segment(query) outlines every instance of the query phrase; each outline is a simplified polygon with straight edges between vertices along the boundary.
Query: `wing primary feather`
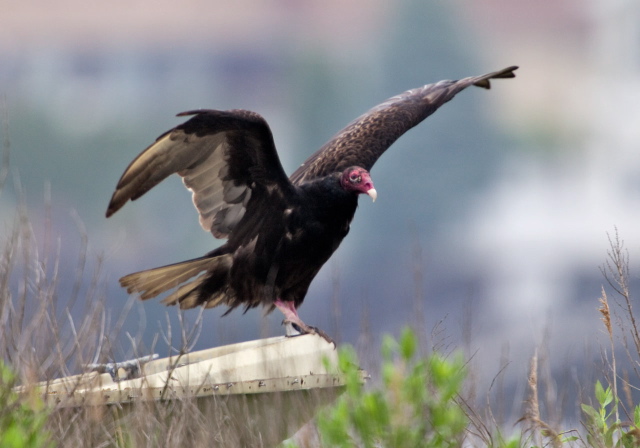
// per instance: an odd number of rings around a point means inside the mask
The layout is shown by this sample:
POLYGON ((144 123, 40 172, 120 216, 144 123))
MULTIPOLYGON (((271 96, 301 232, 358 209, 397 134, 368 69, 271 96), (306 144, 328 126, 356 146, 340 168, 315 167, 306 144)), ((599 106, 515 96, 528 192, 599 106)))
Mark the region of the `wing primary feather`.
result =
POLYGON ((512 66, 501 70, 475 77, 466 78, 456 81, 442 81, 407 91, 391 98, 376 106, 350 123, 304 162, 290 177, 291 182, 296 185, 343 170, 351 166, 358 166, 370 170, 378 159, 400 136, 432 114, 441 106, 452 99, 459 92, 472 85, 489 89, 491 79, 513 78, 518 67, 512 66))

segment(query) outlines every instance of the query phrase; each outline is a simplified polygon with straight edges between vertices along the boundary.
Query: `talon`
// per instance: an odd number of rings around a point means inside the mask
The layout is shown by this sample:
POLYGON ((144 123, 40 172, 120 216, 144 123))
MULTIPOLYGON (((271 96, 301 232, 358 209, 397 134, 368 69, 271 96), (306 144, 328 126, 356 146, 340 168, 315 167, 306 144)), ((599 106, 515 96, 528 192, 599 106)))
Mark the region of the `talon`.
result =
POLYGON ((322 330, 316 327, 311 327, 309 328, 313 329, 314 334, 318 335, 324 339, 329 343, 334 345, 334 348, 337 348, 337 345, 335 341, 327 334, 322 330))

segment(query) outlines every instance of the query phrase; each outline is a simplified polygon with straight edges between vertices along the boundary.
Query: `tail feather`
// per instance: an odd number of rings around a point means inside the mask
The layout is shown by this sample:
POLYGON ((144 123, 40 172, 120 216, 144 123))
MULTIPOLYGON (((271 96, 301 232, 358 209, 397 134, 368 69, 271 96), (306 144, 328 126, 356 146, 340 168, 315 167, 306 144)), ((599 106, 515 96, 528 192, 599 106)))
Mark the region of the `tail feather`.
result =
POLYGON ((181 309, 187 309, 192 308, 198 305, 200 301, 200 297, 199 288, 202 284, 206 276, 202 275, 188 283, 181 286, 174 292, 162 300, 162 303, 168 306, 179 304, 181 309))
POLYGON ((178 289, 161 301, 168 305, 179 304, 181 308, 192 308, 205 302, 208 308, 221 304, 224 298, 224 290, 216 291, 212 297, 201 297, 201 287, 206 279, 213 275, 221 279, 226 278, 231 264, 231 255, 222 255, 214 257, 204 257, 134 273, 121 278, 119 283, 130 293, 138 293, 141 300, 147 300, 182 284, 178 289), (187 281, 206 270, 209 274, 202 274, 187 283, 187 281))

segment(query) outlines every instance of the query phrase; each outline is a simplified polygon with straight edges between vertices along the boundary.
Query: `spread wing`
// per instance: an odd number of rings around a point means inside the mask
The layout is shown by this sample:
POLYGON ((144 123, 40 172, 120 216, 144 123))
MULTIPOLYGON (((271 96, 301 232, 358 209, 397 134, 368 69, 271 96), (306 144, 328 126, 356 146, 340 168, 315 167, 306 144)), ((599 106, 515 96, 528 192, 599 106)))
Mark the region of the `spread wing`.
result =
POLYGON ((242 110, 221 111, 211 110, 198 110, 181 113, 177 116, 194 115, 191 119, 162 135, 130 164, 119 181, 106 212, 107 218, 118 210, 129 200, 135 200, 173 173, 179 174, 187 188, 193 192, 193 202, 199 213, 201 226, 218 238, 226 238, 246 213, 251 213, 252 204, 262 203, 265 196, 271 196, 277 189, 281 198, 286 198, 293 190, 278 158, 270 128, 264 119, 258 114, 242 110))
POLYGON ((295 185, 317 177, 322 177, 334 172, 356 165, 370 170, 379 157, 403 134, 426 118, 464 89, 472 85, 489 89, 491 79, 514 78, 517 67, 513 66, 505 69, 480 76, 467 78, 456 81, 442 81, 411 90, 391 98, 370 110, 349 124, 303 163, 291 176, 290 179, 295 185))

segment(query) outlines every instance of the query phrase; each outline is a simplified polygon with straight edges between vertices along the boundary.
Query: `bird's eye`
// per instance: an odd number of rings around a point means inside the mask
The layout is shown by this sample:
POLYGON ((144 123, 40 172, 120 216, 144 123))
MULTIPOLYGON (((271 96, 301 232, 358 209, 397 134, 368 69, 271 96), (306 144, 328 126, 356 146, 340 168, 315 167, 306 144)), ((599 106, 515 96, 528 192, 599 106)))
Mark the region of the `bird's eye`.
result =
POLYGON ((361 176, 357 173, 355 172, 350 175, 350 181, 353 183, 359 183, 361 180, 361 176))

